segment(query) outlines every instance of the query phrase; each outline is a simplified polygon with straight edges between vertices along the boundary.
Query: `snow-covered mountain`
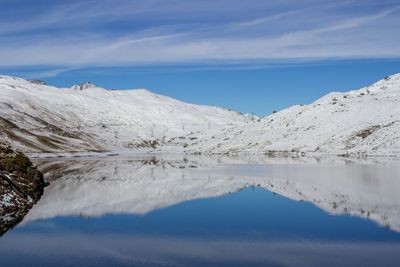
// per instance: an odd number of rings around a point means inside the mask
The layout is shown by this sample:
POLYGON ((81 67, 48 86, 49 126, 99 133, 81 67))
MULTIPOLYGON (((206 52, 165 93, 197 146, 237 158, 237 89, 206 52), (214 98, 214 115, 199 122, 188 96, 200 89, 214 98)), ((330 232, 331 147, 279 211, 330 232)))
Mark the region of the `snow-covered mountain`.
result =
POLYGON ((16 148, 26 152, 47 152, 108 151, 125 149, 152 148, 158 147, 175 137, 186 136, 193 132, 202 132, 207 129, 218 129, 234 125, 242 125, 255 118, 217 107, 194 105, 181 102, 171 98, 154 94, 145 89, 135 90, 106 90, 89 83, 61 89, 13 77, 0 76, 0 123, 1 135, 16 148))
MULTIPOLYGON (((335 92, 327 95, 309 105, 299 105, 291 107, 266 117, 258 121, 251 122, 244 127, 228 127, 216 134, 205 131, 200 140, 188 141, 188 147, 190 151, 216 151, 226 153, 244 152, 261 153, 280 151, 289 152, 306 152, 336 154, 363 153, 373 155, 400 155, 400 73, 388 77, 362 89, 341 93, 335 92)), ((174 144, 181 144, 180 140, 174 144)))
POLYGON ((250 153, 291 152, 328 153, 337 154, 360 153, 379 155, 400 155, 400 73, 388 77, 368 87, 345 93, 331 93, 311 104, 294 106, 261 119, 220 108, 188 104, 167 97, 154 94, 147 90, 106 90, 89 83, 62 89, 48 86, 36 81, 28 81, 14 77, 0 76, 0 133, 3 138, 17 148, 26 152, 75 152, 136 150, 177 151, 193 153, 250 153))

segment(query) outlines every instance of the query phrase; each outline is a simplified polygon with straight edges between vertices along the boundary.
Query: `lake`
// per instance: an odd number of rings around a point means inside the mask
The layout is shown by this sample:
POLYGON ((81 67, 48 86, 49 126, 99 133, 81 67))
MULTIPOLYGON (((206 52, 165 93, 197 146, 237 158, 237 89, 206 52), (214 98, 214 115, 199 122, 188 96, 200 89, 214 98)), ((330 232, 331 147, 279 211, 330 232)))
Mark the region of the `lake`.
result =
POLYGON ((189 156, 172 155, 130 155, 100 158, 40 159, 34 160, 50 183, 38 204, 31 210, 20 224, 0 238, 0 266, 225 266, 400 266, 400 163, 394 159, 383 158, 354 160, 336 157, 312 158, 285 157, 279 158, 255 157, 189 156))

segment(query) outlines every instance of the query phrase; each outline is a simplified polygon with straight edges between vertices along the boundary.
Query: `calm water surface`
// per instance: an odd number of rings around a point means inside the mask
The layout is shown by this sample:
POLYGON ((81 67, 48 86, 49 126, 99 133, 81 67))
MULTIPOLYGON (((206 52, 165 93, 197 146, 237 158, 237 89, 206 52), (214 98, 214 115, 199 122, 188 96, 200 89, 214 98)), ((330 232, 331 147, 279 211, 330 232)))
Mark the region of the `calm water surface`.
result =
POLYGON ((341 159, 243 158, 220 158, 188 157, 176 156, 146 156, 59 160, 36 160, 38 165, 51 183, 40 202, 30 211, 21 224, 0 238, 0 266, 281 266, 400 266, 400 165, 397 161, 377 163, 369 160, 352 162, 341 159))

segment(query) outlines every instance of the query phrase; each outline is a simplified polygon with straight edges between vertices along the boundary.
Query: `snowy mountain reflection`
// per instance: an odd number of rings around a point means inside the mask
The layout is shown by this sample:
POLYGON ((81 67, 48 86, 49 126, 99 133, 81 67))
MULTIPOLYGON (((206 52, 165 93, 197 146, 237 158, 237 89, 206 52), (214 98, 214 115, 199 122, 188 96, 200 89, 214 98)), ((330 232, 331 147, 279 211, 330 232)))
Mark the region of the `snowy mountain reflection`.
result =
POLYGON ((376 163, 370 160, 353 162, 342 158, 247 158, 186 156, 180 155, 148 155, 122 157, 37 160, 36 162, 51 183, 40 202, 29 213, 21 224, 0 239, 0 266, 218 266, 397 266, 400 259, 400 195, 399 163, 395 162, 376 163))
POLYGON ((143 214, 189 200, 221 196, 238 191, 248 186, 260 187, 294 200, 310 202, 331 214, 348 214, 370 219, 393 230, 400 231, 400 165, 397 161, 377 164, 373 162, 351 162, 340 159, 271 158, 191 157, 180 155, 163 156, 159 155, 130 157, 118 157, 97 159, 60 160, 38 161, 39 167, 51 183, 39 204, 28 214, 25 221, 72 215, 97 216, 108 214, 143 214))

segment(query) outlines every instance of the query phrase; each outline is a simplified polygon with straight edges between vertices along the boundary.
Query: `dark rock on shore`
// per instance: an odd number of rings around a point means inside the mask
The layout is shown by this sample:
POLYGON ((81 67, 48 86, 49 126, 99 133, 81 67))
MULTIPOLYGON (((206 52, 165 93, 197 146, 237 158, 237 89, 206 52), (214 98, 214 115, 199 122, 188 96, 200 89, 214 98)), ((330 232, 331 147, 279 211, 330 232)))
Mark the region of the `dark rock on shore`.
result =
POLYGON ((21 221, 26 214, 39 199, 42 195, 45 184, 42 174, 32 164, 29 159, 24 154, 15 151, 8 146, 0 143, 0 235, 4 234, 7 231, 21 221))

